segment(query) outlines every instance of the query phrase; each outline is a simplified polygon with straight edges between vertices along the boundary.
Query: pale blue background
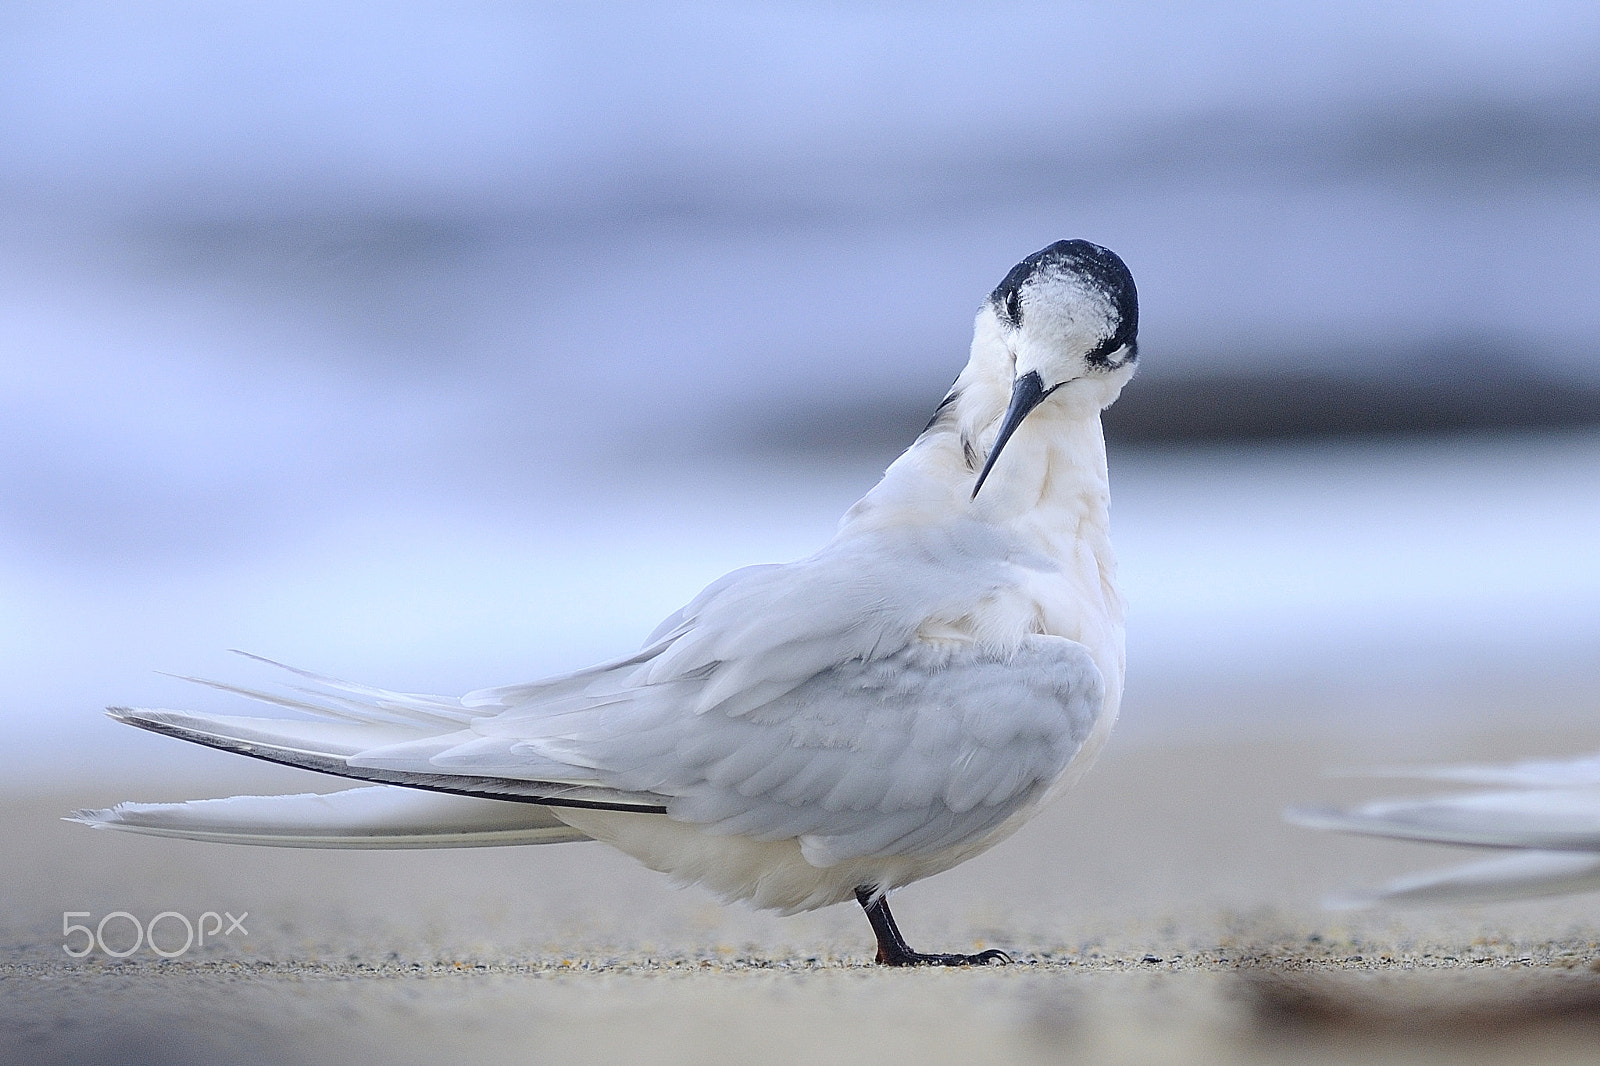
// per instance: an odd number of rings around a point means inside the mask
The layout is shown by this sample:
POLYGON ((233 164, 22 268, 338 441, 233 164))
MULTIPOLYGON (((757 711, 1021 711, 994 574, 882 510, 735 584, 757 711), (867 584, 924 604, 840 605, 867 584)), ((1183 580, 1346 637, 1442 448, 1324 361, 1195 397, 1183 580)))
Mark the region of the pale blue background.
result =
MULTIPOLYGON (((1143 295, 1145 376, 1322 368, 1379 382, 1473 344, 1547 379, 1600 383, 1600 11, 1593 4, 1504 4, 712 5, 6 4, 0 12, 0 765, 13 784, 122 773, 189 757, 97 717, 104 703, 225 706, 152 670, 260 678, 229 646, 392 687, 452 692, 578 666, 633 645, 664 614, 729 567, 809 552, 894 453, 881 434, 820 448, 840 424, 930 407, 963 361, 972 310, 1013 261, 1053 239, 1079 235, 1115 247, 1133 267, 1143 295)), ((1225 680, 1319 687, 1327 719, 1448 720, 1457 689, 1528 686, 1600 691, 1600 435, 1585 431, 1207 448, 1114 448, 1117 536, 1132 606, 1129 737, 1188 729, 1289 727, 1271 711, 1183 697, 1225 680)))

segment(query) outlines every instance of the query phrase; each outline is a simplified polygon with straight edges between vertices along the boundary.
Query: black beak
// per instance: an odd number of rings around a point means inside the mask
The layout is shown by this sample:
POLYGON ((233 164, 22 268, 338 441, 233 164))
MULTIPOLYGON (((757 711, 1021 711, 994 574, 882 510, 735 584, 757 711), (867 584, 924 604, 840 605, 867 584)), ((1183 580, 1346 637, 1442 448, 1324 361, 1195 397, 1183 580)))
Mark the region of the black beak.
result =
POLYGON ((978 478, 972 494, 973 499, 978 494, 1005 445, 1023 421, 1053 389, 1046 390, 1037 371, 1030 371, 1015 380, 1011 400, 988 458, 978 478))

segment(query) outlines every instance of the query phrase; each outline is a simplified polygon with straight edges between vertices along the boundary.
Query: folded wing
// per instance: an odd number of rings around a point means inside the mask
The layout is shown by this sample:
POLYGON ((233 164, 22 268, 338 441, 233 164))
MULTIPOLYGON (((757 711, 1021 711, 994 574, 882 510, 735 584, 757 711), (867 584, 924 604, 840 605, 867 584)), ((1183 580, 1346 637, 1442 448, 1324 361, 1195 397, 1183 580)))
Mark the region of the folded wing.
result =
POLYGON ((1291 822, 1309 827, 1430 842, 1497 847, 1600 851, 1600 789, 1552 789, 1481 792, 1418 799, 1384 800, 1349 809, 1294 807, 1285 814, 1291 822))
POLYGON ((1103 701, 1100 674, 1083 646, 1060 638, 1036 636, 1008 655, 971 645, 939 646, 916 642, 885 658, 843 663, 748 711, 683 714, 669 692, 656 707, 642 700, 627 708, 625 730, 609 715, 510 719, 491 723, 513 754, 587 767, 595 779, 622 793, 662 796, 669 816, 720 833, 764 839, 798 838, 809 862, 825 867, 855 856, 932 852, 983 835, 1049 788, 1088 737, 1103 701))
POLYGON ((1103 705, 1102 677, 1083 646, 1057 637, 1032 636, 1005 651, 964 639, 925 643, 916 633, 930 619, 950 633, 976 605, 1015 584, 1017 563, 987 526, 957 524, 840 540, 815 557, 782 566, 748 568, 725 577, 668 620, 639 654, 538 683, 480 691, 461 699, 396 693, 295 672, 315 684, 283 696, 208 682, 229 691, 315 716, 318 720, 231 717, 164 710, 114 709, 112 715, 129 724, 250 756, 381 784, 552 807, 592 807, 671 817, 720 833, 772 839, 798 838, 809 861, 826 866, 855 856, 936 851, 985 834, 1043 793, 1080 749, 1103 705))

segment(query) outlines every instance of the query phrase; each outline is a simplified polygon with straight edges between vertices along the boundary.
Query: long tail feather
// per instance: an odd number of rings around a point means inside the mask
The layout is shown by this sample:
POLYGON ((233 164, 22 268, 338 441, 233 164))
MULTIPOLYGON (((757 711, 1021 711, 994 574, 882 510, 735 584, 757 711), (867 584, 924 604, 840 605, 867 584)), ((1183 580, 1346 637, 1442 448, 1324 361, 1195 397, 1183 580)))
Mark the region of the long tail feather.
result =
POLYGON ((557 806, 664 813, 666 809, 659 801, 597 786, 566 781, 548 781, 352 766, 348 759, 362 749, 426 736, 418 730, 395 726, 355 725, 339 722, 311 722, 282 719, 241 718, 152 709, 110 708, 107 713, 116 720, 144 729, 237 754, 347 778, 466 796, 557 806))
POLYGON ((323 795, 247 796, 162 804, 123 803, 109 809, 77 811, 69 820, 96 828, 217 842, 304 848, 389 849, 497 846, 571 842, 589 838, 562 822, 547 807, 431 793, 403 787, 370 786, 323 795))
POLYGON ((1357 909, 1377 904, 1420 905, 1474 903, 1541 897, 1600 889, 1600 855, 1580 851, 1520 851, 1496 858, 1398 878, 1377 889, 1330 896, 1324 903, 1332 909, 1357 909))
MULTIPOLYGON (((310 681, 324 689, 345 693, 358 699, 341 701, 361 713, 369 713, 375 707, 399 716, 434 725, 460 725, 470 721, 474 715, 457 698, 398 692, 336 679, 288 665, 251 653, 235 649, 235 654, 276 668, 310 681)), ((319 690, 296 688, 301 692, 327 699, 331 697, 319 690)))

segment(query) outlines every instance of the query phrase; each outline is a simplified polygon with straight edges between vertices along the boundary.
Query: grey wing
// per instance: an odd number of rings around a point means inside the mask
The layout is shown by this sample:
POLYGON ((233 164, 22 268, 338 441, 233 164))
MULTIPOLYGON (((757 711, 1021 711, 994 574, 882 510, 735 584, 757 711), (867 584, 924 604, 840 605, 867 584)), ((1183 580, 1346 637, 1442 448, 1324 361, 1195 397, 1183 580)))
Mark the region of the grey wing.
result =
POLYGON ((1449 844, 1558 850, 1600 851, 1600 788, 1491 791, 1416 799, 1379 800, 1346 810, 1323 808, 1292 808, 1285 813, 1289 820, 1308 827, 1449 844))
POLYGON ((338 737, 301 736, 332 723, 303 723, 130 712, 129 721, 248 754, 367 780, 568 805, 663 811, 716 832, 801 840, 809 859, 825 864, 855 855, 935 850, 980 835, 1029 801, 1060 774, 1088 735, 1102 702, 1102 682, 1085 648, 1060 638, 1036 636, 1005 657, 972 645, 929 645, 914 637, 923 620, 957 620, 1016 579, 1009 544, 975 523, 843 537, 811 558, 780 566, 747 568, 713 584, 633 656, 546 681, 472 693, 458 701, 400 695, 313 677, 332 691, 322 702, 242 692, 287 707, 349 720, 338 737))
POLYGON ((1600 752, 1579 758, 1564 760, 1529 760, 1506 765, 1466 765, 1384 767, 1352 773, 1348 776, 1438 780, 1466 784, 1534 788, 1591 787, 1600 786, 1600 752))
POLYGON ((559 716, 522 720, 518 752, 587 767, 595 780, 622 792, 663 796, 669 816, 718 832, 767 839, 798 838, 808 861, 821 867, 862 856, 926 854, 982 837, 1045 791, 1070 763, 1090 733, 1102 705, 1103 681, 1085 647, 1059 637, 1034 636, 1008 657, 970 645, 953 648, 914 642, 889 657, 840 663, 751 711, 649 714, 636 704, 626 716, 590 715, 580 723, 559 716), (625 731, 610 726, 624 719, 631 724, 625 731))

